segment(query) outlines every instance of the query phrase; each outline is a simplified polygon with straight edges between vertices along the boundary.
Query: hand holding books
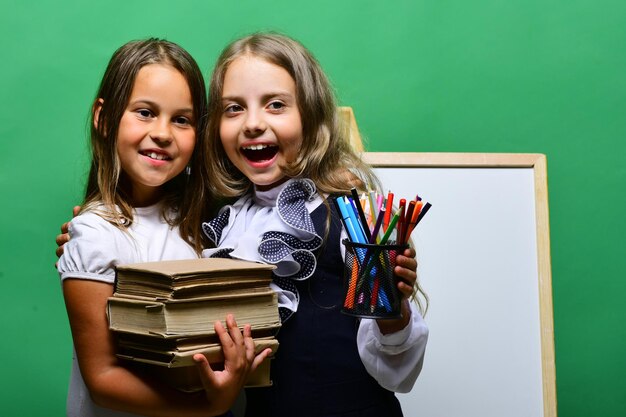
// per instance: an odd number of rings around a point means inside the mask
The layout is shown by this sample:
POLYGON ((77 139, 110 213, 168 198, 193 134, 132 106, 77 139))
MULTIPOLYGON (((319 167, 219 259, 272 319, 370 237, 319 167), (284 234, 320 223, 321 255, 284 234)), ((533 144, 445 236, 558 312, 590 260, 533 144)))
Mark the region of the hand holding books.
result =
POLYGON ((199 380, 195 365, 205 361, 218 368, 223 364, 228 353, 223 346, 232 345, 231 337, 240 338, 242 334, 233 330, 237 325, 235 319, 252 326, 243 326, 244 340, 253 341, 254 347, 238 343, 240 349, 244 348, 253 354, 266 353, 255 359, 257 369, 247 376, 246 386, 265 386, 270 384, 269 370, 270 360, 261 361, 270 352, 271 357, 279 345, 274 336, 280 326, 276 293, 269 287, 274 266, 230 259, 209 258, 169 261, 161 261, 118 266, 115 293, 108 299, 107 312, 110 330, 116 334, 119 358, 145 364, 146 370, 183 391, 196 391, 202 388, 204 382, 199 380))

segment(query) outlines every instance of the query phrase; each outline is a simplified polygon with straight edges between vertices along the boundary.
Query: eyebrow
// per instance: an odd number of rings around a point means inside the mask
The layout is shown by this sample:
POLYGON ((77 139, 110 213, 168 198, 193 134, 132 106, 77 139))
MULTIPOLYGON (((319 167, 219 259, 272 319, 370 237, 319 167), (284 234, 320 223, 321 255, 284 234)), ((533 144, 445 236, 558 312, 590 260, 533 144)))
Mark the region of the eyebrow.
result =
MULTIPOLYGON (((128 103, 130 104, 128 105, 146 105, 152 107, 159 108, 162 106, 160 106, 155 102, 150 100, 144 99, 138 99, 128 103)), ((177 109, 176 112, 189 113, 193 114, 193 108, 180 108, 182 109, 177 109)))
MULTIPOLYGON (((272 99, 272 98, 291 99, 295 100, 296 96, 288 92, 280 91, 276 91, 278 92, 273 92, 265 94, 261 96, 262 101, 266 101, 272 99)), ((242 96, 238 95, 231 95, 227 96, 222 96, 221 101, 237 101, 242 99, 242 96)))

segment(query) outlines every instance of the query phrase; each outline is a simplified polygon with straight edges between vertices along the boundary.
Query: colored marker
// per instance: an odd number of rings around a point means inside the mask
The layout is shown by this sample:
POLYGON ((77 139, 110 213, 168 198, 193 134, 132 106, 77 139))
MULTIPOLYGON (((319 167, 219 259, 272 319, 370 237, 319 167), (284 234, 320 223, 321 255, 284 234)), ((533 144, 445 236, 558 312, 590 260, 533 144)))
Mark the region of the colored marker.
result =
POLYGON ((417 201, 413 209, 413 211, 411 217, 409 221, 408 226, 406 237, 407 242, 409 238, 416 225, 418 216, 423 206, 423 202, 421 201, 417 201))
POLYGON ((352 263, 351 276, 349 282, 349 286, 344 303, 344 307, 351 309, 354 308, 354 303, 356 296, 356 285, 358 278, 358 268, 357 259, 355 255, 352 259, 352 263))
POLYGON ((380 244, 386 244, 389 239, 389 238, 393 232, 394 228, 396 225, 400 216, 399 209, 393 216, 390 222, 388 227, 380 241, 380 244))
POLYGON ((383 223, 383 230, 386 232, 388 228, 390 220, 392 213, 393 201, 394 195, 390 190, 388 193, 386 204, 386 214, 383 223))
POLYGON ((344 197, 343 203, 344 203, 345 210, 352 224, 355 231, 356 237, 356 242, 361 243, 367 243, 365 236, 358 219, 357 220, 356 208, 353 204, 348 197, 344 197))
POLYGON ((361 204, 360 203, 360 199, 356 188, 351 188, 351 192, 353 199, 357 212, 363 232, 367 242, 370 242, 371 236, 367 221, 361 204))
POLYGON ((408 205, 405 217, 405 220, 403 224, 402 236, 402 240, 400 242, 401 244, 405 244, 408 240, 408 231, 410 226, 410 222, 416 205, 416 201, 410 201, 408 205))
POLYGON ((400 214, 399 219, 397 225, 397 231, 396 240, 398 243, 402 243, 404 238, 403 237, 404 228, 405 220, 405 213, 406 199, 402 198, 404 199, 400 199, 399 206, 399 212, 400 214))
POLYGON ((378 215, 379 210, 377 203, 377 199, 376 194, 373 190, 368 193, 369 209, 370 217, 373 224, 376 222, 378 215))
POLYGON ((416 221, 416 225, 419 224, 419 223, 426 213, 430 209, 432 205, 430 203, 426 202, 420 212, 416 221))
MULTIPOLYGON (((365 259, 362 265, 364 265, 362 277, 368 276, 375 263, 374 260, 377 255, 378 250, 374 250, 372 255, 371 250, 366 253, 365 259)), ((379 244, 382 245, 386 244, 396 225, 398 221, 399 216, 399 212, 397 210, 390 222, 388 227, 379 244)), ((358 291, 364 280, 362 279, 359 283, 359 288, 356 289, 358 291)))
POLYGON ((370 243, 376 243, 379 241, 378 236, 382 223, 386 213, 385 207, 381 207, 381 209, 376 220, 376 222, 373 230, 371 236, 370 243))
POLYGON ((360 242, 356 231, 349 215, 348 210, 344 202, 342 197, 337 197, 335 200, 338 208, 341 215, 342 220, 348 236, 352 242, 362 243, 364 242, 360 242))

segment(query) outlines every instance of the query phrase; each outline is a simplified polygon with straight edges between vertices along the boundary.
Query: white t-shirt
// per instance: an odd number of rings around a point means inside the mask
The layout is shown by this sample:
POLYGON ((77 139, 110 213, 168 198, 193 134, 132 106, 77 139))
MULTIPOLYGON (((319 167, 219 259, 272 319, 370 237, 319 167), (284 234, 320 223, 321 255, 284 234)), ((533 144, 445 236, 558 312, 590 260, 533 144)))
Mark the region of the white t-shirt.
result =
MULTIPOLYGON (((170 226, 161 215, 161 204, 147 207, 136 208, 133 213, 134 217, 132 225, 125 231, 117 228, 93 212, 86 212, 72 219, 69 228, 71 239, 64 247, 64 253, 58 261, 58 270, 62 280, 71 278, 92 280, 114 284, 116 266, 121 264, 165 260, 191 259, 198 257, 194 249, 181 238, 178 228, 170 226)), ((93 402, 82 378, 74 352, 72 370, 67 402, 67 415, 73 417, 113 417, 134 416, 134 414, 124 413, 100 407, 93 402)))

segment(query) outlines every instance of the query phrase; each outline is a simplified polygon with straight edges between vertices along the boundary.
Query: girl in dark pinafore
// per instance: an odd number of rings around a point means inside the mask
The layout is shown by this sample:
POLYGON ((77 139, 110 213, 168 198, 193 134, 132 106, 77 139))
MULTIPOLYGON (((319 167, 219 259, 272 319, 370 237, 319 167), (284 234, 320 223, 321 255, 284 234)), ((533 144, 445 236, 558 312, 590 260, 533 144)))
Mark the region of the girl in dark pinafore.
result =
POLYGON ((272 364, 273 387, 247 389, 246 416, 293 417, 350 416, 373 417, 403 415, 394 392, 409 392, 422 368, 428 332, 419 304, 410 300, 417 289, 415 251, 409 248, 399 258, 395 273, 403 279, 397 284, 403 298, 401 318, 389 320, 358 319, 341 313, 343 269, 342 227, 331 201, 330 196, 349 193, 355 179, 361 184, 377 184, 376 178, 350 147, 338 124, 335 101, 329 82, 315 58, 297 41, 278 34, 256 34, 234 41, 222 53, 213 72, 209 97, 208 160, 213 161, 207 168, 217 195, 239 198, 234 204, 224 207, 216 218, 202 226, 217 247, 203 252, 206 257, 230 257, 271 263, 277 266, 272 286, 277 291, 283 324, 277 336, 280 346, 272 364))

